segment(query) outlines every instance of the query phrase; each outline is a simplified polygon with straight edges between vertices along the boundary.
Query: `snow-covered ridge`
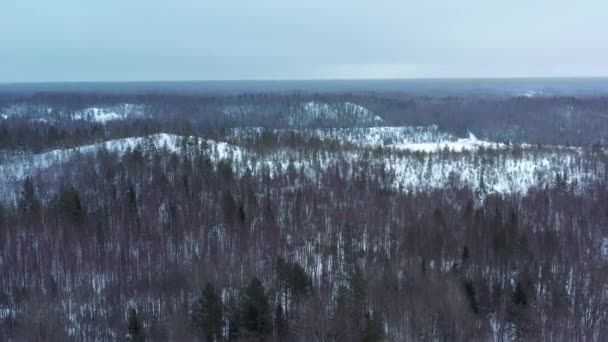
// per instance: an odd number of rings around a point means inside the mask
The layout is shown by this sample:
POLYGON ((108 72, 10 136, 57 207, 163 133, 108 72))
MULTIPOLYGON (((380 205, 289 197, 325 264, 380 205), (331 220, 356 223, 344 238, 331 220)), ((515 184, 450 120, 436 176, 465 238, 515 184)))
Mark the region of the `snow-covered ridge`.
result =
POLYGON ((407 150, 415 152, 435 152, 443 150, 448 150, 456 152, 469 151, 477 150, 481 148, 492 149, 499 149, 507 147, 504 144, 481 140, 477 139, 470 131, 467 138, 460 138, 455 141, 439 141, 433 142, 411 143, 400 143, 387 145, 387 147, 399 150, 407 150))
POLYGON ((227 117, 234 118, 246 117, 254 115, 258 116, 273 117, 284 121, 288 126, 295 127, 302 127, 319 125, 323 126, 340 125, 349 124, 355 126, 370 126, 383 124, 384 120, 370 110, 360 105, 351 102, 329 103, 317 101, 310 101, 286 107, 280 107, 251 104, 231 105, 222 107, 218 110, 227 117))
POLYGON ((143 106, 131 104, 122 104, 117 106, 107 107, 93 107, 82 109, 73 114, 73 119, 78 120, 83 120, 102 123, 106 123, 110 121, 121 120, 131 117, 139 117, 144 115, 144 110, 143 106))
MULTIPOLYGON (((185 144, 184 137, 171 134, 161 133, 144 137, 138 137, 110 140, 105 142, 80 146, 74 148, 64 149, 57 149, 44 153, 24 155, 14 157, 10 160, 0 165, 0 176, 5 180, 21 180, 31 173, 39 171, 49 167, 59 165, 67 162, 75 157, 94 153, 101 150, 106 150, 120 156, 139 147, 146 152, 153 150, 165 150, 171 152, 179 152, 186 148, 192 148, 194 139, 185 144)), ((218 142, 211 140, 201 140, 193 144, 201 144, 205 142, 215 158, 220 159, 240 153, 240 148, 228 144, 224 142, 218 142)))
POLYGON ((368 109, 358 104, 348 102, 335 104, 331 104, 322 102, 311 101, 304 104, 303 107, 303 114, 311 119, 316 120, 320 119, 337 120, 346 119, 351 120, 355 120, 360 123, 383 123, 383 120, 368 109))
MULTIPOLYGON (((477 139, 470 131, 467 138, 459 138, 453 135, 439 130, 435 124, 430 126, 393 126, 371 127, 336 128, 302 129, 275 129, 271 131, 278 136, 284 136, 294 133, 305 139, 316 139, 327 142, 335 142, 363 147, 377 148, 379 147, 397 150, 406 150, 414 152, 437 152, 445 149, 457 152, 477 150, 481 148, 492 149, 501 149, 507 147, 503 144, 477 139)), ((259 136, 264 130, 258 126, 253 128, 236 128, 232 130, 228 138, 235 139, 259 136)))
POLYGON ((270 171, 271 177, 279 176, 292 168, 307 178, 323 177, 325 171, 341 167, 340 174, 350 177, 360 174, 374 175, 383 174, 387 177, 383 186, 397 191, 412 192, 423 192, 446 188, 469 188, 479 193, 524 194, 531 188, 552 186, 558 176, 567 177, 569 186, 575 191, 581 191, 598 179, 604 179, 606 172, 604 165, 578 150, 560 147, 534 148, 527 146, 518 149, 517 153, 508 146, 502 146, 498 153, 488 153, 485 149, 476 149, 471 146, 486 146, 487 142, 477 140, 473 135, 451 142, 454 151, 470 151, 466 153, 440 154, 436 143, 412 143, 404 149, 431 152, 422 154, 408 153, 394 153, 390 149, 380 153, 369 153, 365 150, 321 151, 313 154, 305 151, 282 149, 259 154, 235 145, 206 139, 199 139, 168 134, 156 134, 145 137, 119 139, 67 149, 59 149, 44 153, 16 157, 0 165, 0 188, 4 189, 0 200, 16 203, 23 179, 28 175, 38 175, 51 184, 59 180, 60 175, 68 172, 64 167, 77 158, 89 156, 95 158, 97 151, 106 150, 119 156, 139 148, 144 152, 156 152, 166 155, 163 151, 180 154, 193 152, 195 148, 206 154, 215 166, 220 160, 229 161, 236 175, 243 175, 248 168, 257 176, 265 169, 270 171))
POLYGON ((16 104, 0 109, 0 118, 5 120, 14 117, 29 117, 31 122, 44 123, 53 122, 61 119, 68 120, 81 120, 102 123, 106 123, 111 121, 122 120, 133 117, 139 117, 144 116, 145 112, 144 106, 135 104, 125 103, 119 105, 99 107, 91 107, 78 110, 73 112, 42 105, 20 104, 16 104))

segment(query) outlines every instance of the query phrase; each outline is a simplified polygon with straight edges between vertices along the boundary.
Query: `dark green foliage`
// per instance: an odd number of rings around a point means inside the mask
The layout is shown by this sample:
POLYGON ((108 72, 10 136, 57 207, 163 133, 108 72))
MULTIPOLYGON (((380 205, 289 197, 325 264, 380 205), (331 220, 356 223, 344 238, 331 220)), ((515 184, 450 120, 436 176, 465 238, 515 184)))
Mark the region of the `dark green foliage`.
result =
POLYGON ((215 338, 219 339, 221 336, 221 331, 223 319, 223 311, 221 299, 217 292, 217 291, 213 284, 207 283, 200 297, 193 307, 192 318, 194 328, 199 335, 204 337, 207 341, 211 341, 215 338))
POLYGON ((239 218, 242 223, 244 223, 246 219, 246 211, 245 213, 244 205, 241 203, 239 206, 239 218))
POLYGON ((276 264, 276 270, 279 281, 285 289, 288 289, 295 297, 300 297, 309 293, 312 291, 312 279, 306 272, 302 266, 297 263, 286 262, 282 257, 278 257, 276 264))
POLYGON ((464 262, 468 260, 470 256, 470 254, 468 246, 465 245, 463 249, 462 257, 462 261, 464 262))
POLYGON ((0 206, 0 228, 4 226, 6 222, 7 218, 6 217, 6 211, 3 205, 1 203, 0 206))
POLYGON ((139 317, 137 311, 133 308, 128 309, 128 322, 127 320, 128 339, 131 341, 145 341, 145 334, 143 324, 139 317))
POLYGON ((519 279, 516 283, 515 287, 512 294, 512 304, 516 306, 521 305, 525 306, 528 302, 528 299, 520 280, 519 279))
POLYGON ((361 269, 356 265, 349 280, 350 286, 351 299, 354 306, 354 313, 358 320, 364 317, 364 312, 368 310, 366 310, 366 281, 363 273, 361 269))
POLYGON ((69 188, 61 191, 59 198, 59 206, 63 217, 67 219, 70 222, 75 225, 82 225, 84 222, 85 212, 82 206, 78 192, 73 188, 69 188))
POLYGON ((29 175, 25 180, 23 184, 23 188, 21 193, 21 197, 19 205, 21 209, 24 213, 28 213, 33 212, 38 210, 40 206, 40 202, 37 197, 32 179, 29 175))
POLYGON ((127 192, 127 202, 130 212, 136 214, 137 212, 137 195, 135 189, 133 185, 129 185, 127 192))
MULTIPOLYGON (((358 340, 367 335, 367 328, 368 318, 371 319, 369 315, 369 309, 367 301, 366 281, 362 270, 356 265, 348 279, 348 287, 344 286, 340 286, 337 293, 335 317, 335 337, 338 339, 344 339, 349 340, 356 339, 358 340)), ((374 322, 369 322, 373 327, 374 322)), ((370 336, 375 335, 370 332, 370 336)))
POLYGON ((383 323, 381 316, 378 312, 372 312, 371 315, 368 311, 365 318, 365 327, 362 340, 364 342, 372 342, 381 341, 385 338, 383 323))
POLYGON ((241 300, 241 322, 243 328, 252 333, 259 335, 266 335, 272 332, 272 321, 271 308, 263 285, 257 277, 254 277, 244 291, 241 300))
POLYGON ((467 298, 472 311, 476 314, 479 313, 479 304, 474 283, 472 280, 466 280, 464 283, 464 287, 467 298))
POLYGON ((225 223, 229 224, 233 223, 237 215, 238 208, 235 200, 232 194, 228 190, 223 193, 222 201, 222 205, 224 220, 225 223))
POLYGON ((517 341, 526 340, 532 328, 529 326, 530 320, 529 313, 527 309, 528 297, 524 288, 520 280, 517 280, 511 296, 511 302, 508 309, 509 319, 513 325, 511 328, 510 333, 513 340, 517 341))

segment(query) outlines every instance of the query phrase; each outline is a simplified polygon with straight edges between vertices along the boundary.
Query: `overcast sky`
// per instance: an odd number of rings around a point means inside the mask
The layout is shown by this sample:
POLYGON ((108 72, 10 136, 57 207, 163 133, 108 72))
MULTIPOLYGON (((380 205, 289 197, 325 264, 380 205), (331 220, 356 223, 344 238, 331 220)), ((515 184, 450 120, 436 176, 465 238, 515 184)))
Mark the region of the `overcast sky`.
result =
POLYGON ((249 79, 424 78, 475 77, 608 76, 608 2, 601 0, 496 0, 372 0, 364 1, 350 0, 97 0, 0 0, 0 82, 69 81, 202 80, 249 79))

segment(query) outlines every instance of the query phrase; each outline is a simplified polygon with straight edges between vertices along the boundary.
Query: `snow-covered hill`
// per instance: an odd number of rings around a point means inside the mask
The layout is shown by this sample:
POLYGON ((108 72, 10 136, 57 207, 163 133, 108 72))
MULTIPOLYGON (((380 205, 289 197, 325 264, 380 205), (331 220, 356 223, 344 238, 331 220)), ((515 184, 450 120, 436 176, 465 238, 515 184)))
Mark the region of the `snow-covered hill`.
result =
MULTIPOLYGON (((415 152, 435 152, 443 150, 449 150, 459 152, 477 150, 481 148, 492 149, 502 149, 506 147, 504 144, 481 140, 477 139, 470 131, 467 138, 459 138, 453 135, 439 130, 436 125, 429 126, 403 127, 394 126, 374 127, 334 128, 302 129, 275 129, 271 132, 280 137, 295 134, 306 140, 315 139, 325 142, 354 145, 354 146, 376 148, 381 147, 396 150, 405 150, 415 152)), ((240 139, 260 136, 265 130, 260 127, 252 128, 236 128, 231 131, 229 139, 240 139)))
POLYGON ((281 121, 290 127, 305 127, 316 126, 327 127, 331 126, 342 127, 346 125, 351 126, 376 126, 384 124, 384 120, 379 116, 363 106, 350 102, 330 103, 315 101, 311 101, 297 105, 293 105, 285 108, 281 107, 274 107, 270 108, 266 106, 253 104, 233 105, 226 106, 220 109, 224 116, 235 119, 258 116, 267 117, 273 117, 281 121))
POLYGON ((60 120, 81 120, 93 122, 103 123, 135 117, 141 117, 145 115, 145 110, 144 106, 134 104, 124 103, 119 105, 100 107, 91 107, 73 111, 67 111, 63 109, 41 105, 23 104, 16 104, 0 109, 0 118, 7 119, 14 117, 24 117, 29 118, 31 122, 39 122, 43 123, 54 122, 60 120))
MULTIPOLYGON (((15 202, 23 179, 28 175, 39 175, 50 181, 66 170, 62 168, 78 158, 89 157, 95 159, 95 152, 104 150, 120 156, 139 147, 143 152, 160 151, 182 154, 203 147, 214 165, 223 160, 230 162, 236 174, 244 174, 248 167, 255 175, 268 169, 272 178, 286 173, 290 168, 305 177, 313 178, 322 177, 323 172, 338 168, 343 176, 355 179, 363 175, 370 177, 382 177, 383 187, 406 192, 422 192, 445 188, 470 188, 478 193, 525 194, 530 188, 551 186, 558 177, 566 178, 572 190, 581 192, 588 185, 605 176, 605 166, 576 149, 557 147, 540 148, 527 146, 514 148, 480 141, 472 137, 443 143, 423 142, 392 144, 397 150, 386 149, 378 154, 372 141, 381 144, 382 130, 372 130, 375 134, 368 135, 367 145, 374 148, 350 149, 339 151, 320 151, 316 153, 286 149, 278 149, 271 153, 258 154, 251 150, 223 142, 208 140, 196 140, 169 134, 158 134, 145 137, 121 139, 69 149, 61 149, 39 154, 22 156, 0 165, 0 187, 5 188, 3 201, 15 202), (478 149, 478 147, 495 147, 499 149, 478 149)), ((345 140, 358 141, 356 130, 345 140)), ((417 138, 424 141, 424 134, 417 138)))
MULTIPOLYGON (((153 151, 172 153, 181 153, 203 145, 203 139, 197 141, 193 138, 189 139, 176 135, 162 133, 143 137, 138 137, 112 140, 101 143, 86 145, 68 149, 58 149, 38 154, 29 154, 14 156, 0 165, 0 188, 5 190, 0 196, 6 202, 15 202, 17 198, 22 181, 28 176, 39 175, 50 181, 56 178, 61 172, 61 168, 78 158, 94 157, 97 152, 106 151, 121 156, 128 152, 138 149, 145 153, 153 151)), ((216 142, 212 140, 204 140, 208 155, 213 162, 228 158, 234 161, 241 159, 242 149, 223 142, 216 142)))

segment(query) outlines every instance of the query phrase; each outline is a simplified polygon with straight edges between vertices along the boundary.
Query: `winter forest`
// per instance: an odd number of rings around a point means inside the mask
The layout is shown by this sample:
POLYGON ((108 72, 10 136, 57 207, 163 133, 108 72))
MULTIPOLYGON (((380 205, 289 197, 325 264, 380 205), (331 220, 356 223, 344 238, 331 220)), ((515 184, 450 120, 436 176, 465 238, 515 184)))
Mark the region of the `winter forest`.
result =
POLYGON ((13 341, 608 341, 608 96, 574 91, 567 93, 505 87, 489 92, 414 92, 393 90, 257 91, 176 91, 88 89, 84 91, 0 89, 0 341, 13 341))

